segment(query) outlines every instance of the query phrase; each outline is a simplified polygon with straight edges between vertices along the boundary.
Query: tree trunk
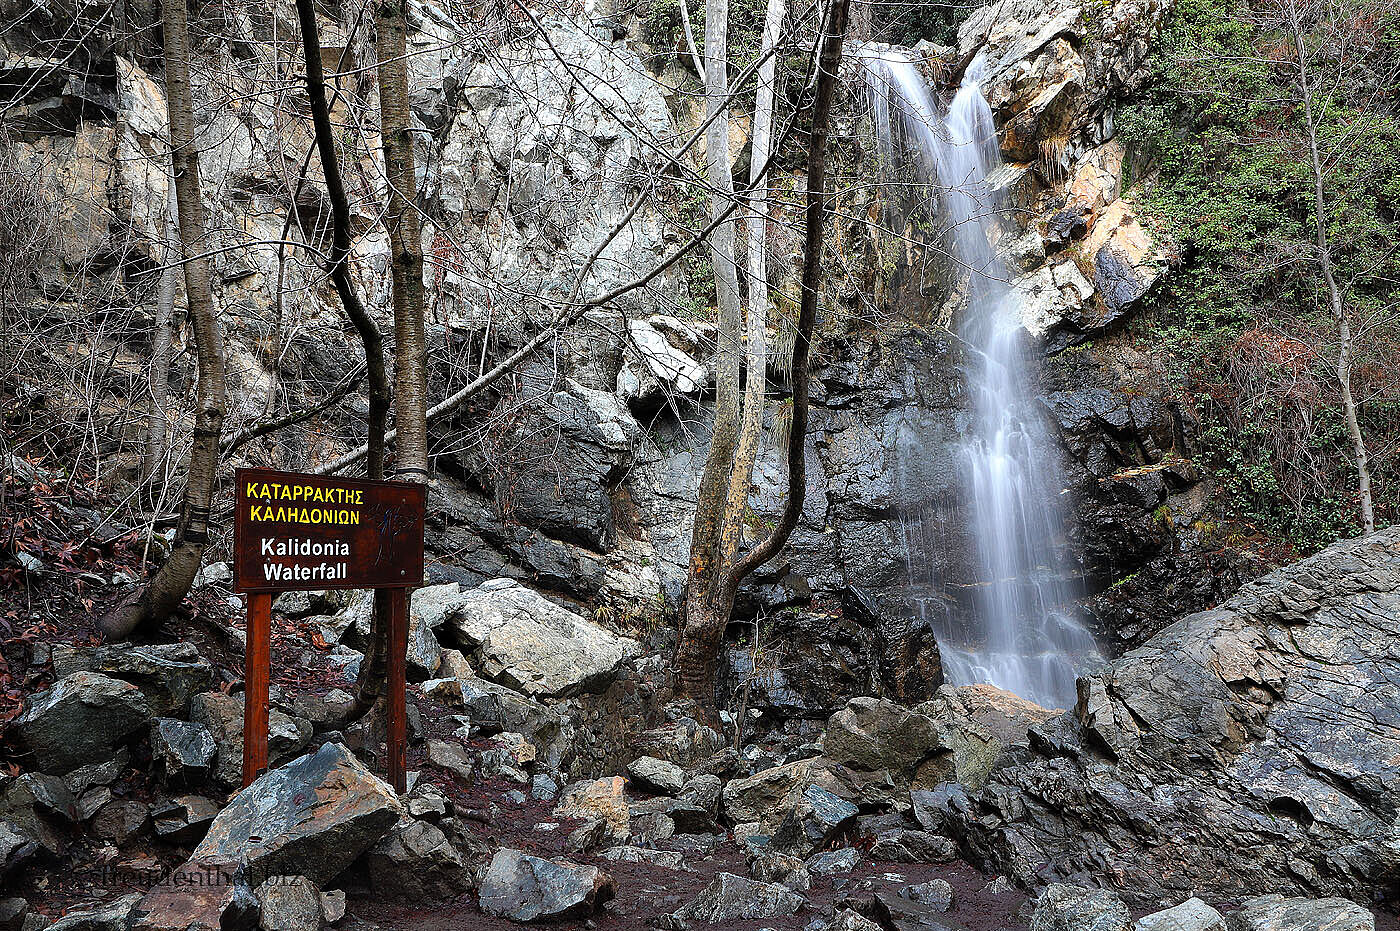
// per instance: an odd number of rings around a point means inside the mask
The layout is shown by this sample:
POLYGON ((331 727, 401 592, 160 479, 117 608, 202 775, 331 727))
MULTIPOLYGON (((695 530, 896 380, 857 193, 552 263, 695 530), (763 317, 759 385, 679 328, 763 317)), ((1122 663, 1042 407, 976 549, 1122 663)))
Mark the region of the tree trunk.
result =
MULTIPOLYGON (((392 296, 394 309, 395 363, 396 476, 425 483, 429 477, 427 460, 425 300, 420 218, 416 206, 416 183, 409 107, 405 0, 376 0, 376 47, 383 156, 388 189, 388 201, 384 221, 390 238, 392 296)), ((388 646, 388 592, 378 591, 375 597, 369 647, 357 680, 356 706, 366 708, 384 692, 388 646)))
POLYGON ((167 448, 169 429, 167 410, 170 365, 172 356, 172 326, 180 269, 179 259, 181 255, 179 243, 176 194, 173 175, 168 186, 167 207, 163 225, 164 246, 163 261, 157 292, 157 309, 152 331, 152 346, 149 384, 151 405, 147 425, 147 433, 141 480, 149 483, 155 477, 167 448))
POLYGON ((99 628, 109 638, 124 637, 140 626, 162 622, 172 614, 188 592, 200 566, 209 531, 209 521, 219 462, 219 440, 224 415, 225 383, 223 351, 207 261, 206 222, 203 208, 189 68, 190 48, 185 0, 163 3, 167 94, 179 231, 184 254, 185 287, 195 344, 198 375, 192 447, 174 547, 166 562, 146 586, 99 621, 99 628))
MULTIPOLYGON (((793 354, 792 397, 792 422, 787 451, 789 489, 782 516, 774 531, 731 567, 714 567, 722 573, 710 598, 702 600, 688 590, 685 617, 675 657, 679 682, 684 693, 703 707, 712 707, 719 649, 740 582, 751 572, 774 556, 786 542, 797 523, 805 500, 805 437, 809 413, 810 345, 814 330, 819 292, 826 211, 825 172, 831 105, 840 64, 842 46, 847 23, 849 0, 833 0, 825 23, 818 65, 809 147, 801 305, 793 354)), ((697 554, 692 549, 692 577, 697 554)))
POLYGON ((1313 188, 1318 259, 1327 289, 1330 310, 1337 330, 1338 348, 1335 370, 1342 402, 1345 423, 1352 448, 1353 465, 1357 474, 1359 507, 1363 536, 1375 532, 1375 520, 1368 455, 1352 389, 1351 331, 1341 291, 1336 279, 1330 243, 1327 233, 1328 213, 1324 186, 1325 176, 1321 165, 1316 119, 1312 104, 1307 48, 1296 2, 1286 2, 1285 11, 1293 36, 1298 62, 1298 74, 1306 121, 1313 188))

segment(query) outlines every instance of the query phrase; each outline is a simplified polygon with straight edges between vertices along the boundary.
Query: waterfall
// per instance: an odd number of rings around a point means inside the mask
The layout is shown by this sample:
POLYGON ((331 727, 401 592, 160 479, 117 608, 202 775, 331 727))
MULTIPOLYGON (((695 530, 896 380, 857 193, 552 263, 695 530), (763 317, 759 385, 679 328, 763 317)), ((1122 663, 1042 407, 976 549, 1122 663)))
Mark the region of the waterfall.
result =
MULTIPOLYGON (((1064 551, 1063 521, 1057 504, 1058 475, 1028 381, 1032 360, 1020 322, 1020 305, 995 246, 1001 232, 999 206, 987 180, 1001 163, 991 110, 980 88, 982 61, 973 62, 950 104, 938 101, 907 52, 872 44, 856 51, 868 89, 878 153, 885 172, 907 164, 928 193, 927 215, 935 220, 966 304, 955 329, 969 354, 965 374, 973 418, 960 452, 972 563, 977 573, 968 608, 953 607, 925 614, 938 636, 947 680, 955 684, 988 682, 1048 707, 1069 707, 1075 700, 1075 671, 1100 658, 1094 639, 1079 621, 1064 551)), ((946 542, 929 540, 926 521, 916 514, 907 521, 909 549, 946 542)))

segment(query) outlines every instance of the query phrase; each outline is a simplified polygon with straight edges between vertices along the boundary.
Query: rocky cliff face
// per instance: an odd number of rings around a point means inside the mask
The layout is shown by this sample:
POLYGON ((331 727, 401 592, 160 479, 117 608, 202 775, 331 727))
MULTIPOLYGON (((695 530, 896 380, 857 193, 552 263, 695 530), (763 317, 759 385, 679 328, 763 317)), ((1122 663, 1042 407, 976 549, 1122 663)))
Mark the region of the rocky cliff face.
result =
POLYGON ((1367 539, 1348 541, 1245 586, 1218 608, 1182 619, 1099 674, 1082 679, 1076 711, 1030 729, 1030 745, 1004 759, 982 791, 947 806, 971 848, 1030 886, 1105 876, 1145 904, 1199 892, 1229 897, 1288 889, 1366 900, 1393 884, 1400 866, 1395 833, 1400 806, 1394 762, 1400 752, 1400 685, 1393 653, 1400 613, 1400 532, 1391 528, 1367 539))
MULTIPOLYGON (((1171 244, 1156 242, 1125 190, 1113 108, 1132 88, 1166 3, 1129 0, 1083 7, 1019 0, 981 7, 960 29, 956 48, 928 50, 930 72, 957 77, 978 58, 1008 161, 997 179, 1012 211, 1001 246, 1015 268, 1026 328, 1059 354, 1043 365, 1042 402, 1062 441, 1073 541, 1100 634, 1112 650, 1134 646, 1179 611, 1214 604, 1241 575, 1195 527, 1209 496, 1191 460, 1191 420, 1166 397, 1152 358, 1116 334, 1170 265, 1171 244)), ((736 674, 757 684, 756 704, 790 714, 824 718, 856 693, 926 700, 942 680, 925 615, 956 608, 971 583, 955 448, 967 425, 960 344, 946 331, 948 287, 924 276, 909 252, 886 267, 854 226, 835 235, 831 267, 853 269, 839 282, 817 352, 807 508, 788 551, 744 589, 741 615, 753 638, 769 638, 780 660, 756 671, 740 648, 731 655, 736 674), (873 302, 879 327, 855 309, 873 302)), ((665 157, 660 148, 693 129, 672 71, 657 76, 645 66, 636 18, 550 23, 541 31, 480 37, 440 5, 412 3, 414 104, 429 255, 434 377, 441 391, 533 334, 665 157)), ((695 300, 680 265, 649 286, 596 311, 495 395, 441 428, 429 526, 433 582, 513 577, 620 619, 667 613, 683 584, 690 516, 707 440, 713 330, 677 309, 695 300)), ((197 91, 205 108, 206 180, 216 226, 218 287, 231 356, 235 424, 337 381, 356 352, 313 265, 267 243, 324 236, 324 196, 314 167, 296 184, 309 133, 252 91, 271 78, 274 42, 295 30, 272 11, 243 25, 243 34, 203 49, 197 91)), ((65 205, 63 237, 35 287, 36 301, 82 315, 83 303, 52 296, 96 293, 129 316, 107 340, 128 373, 121 391, 135 396, 154 297, 152 272, 164 259, 164 101, 154 62, 95 50, 81 59, 89 79, 61 68, 35 89, 13 156, 38 171, 65 205)), ((602 250, 582 287, 586 294, 619 284, 651 266, 685 237, 665 202, 647 208, 602 250)), ((379 174, 368 156, 351 166, 360 226, 355 272, 375 313, 386 314, 386 247, 373 219, 379 174)), ((313 421, 314 430, 248 449, 251 459, 295 468, 356 441, 356 396, 343 412, 313 421)), ((755 534, 781 510, 783 410, 775 404, 750 503, 755 534)), ((18 80, 51 43, 38 33, 7 38, 4 69, 18 80)), ((853 96, 838 145, 858 164, 869 134, 853 96)), ((337 62, 366 54, 341 23, 325 22, 327 54, 337 62)), ((347 99, 372 94, 371 82, 345 79, 347 99)), ((373 121, 346 110, 373 151, 373 121)))

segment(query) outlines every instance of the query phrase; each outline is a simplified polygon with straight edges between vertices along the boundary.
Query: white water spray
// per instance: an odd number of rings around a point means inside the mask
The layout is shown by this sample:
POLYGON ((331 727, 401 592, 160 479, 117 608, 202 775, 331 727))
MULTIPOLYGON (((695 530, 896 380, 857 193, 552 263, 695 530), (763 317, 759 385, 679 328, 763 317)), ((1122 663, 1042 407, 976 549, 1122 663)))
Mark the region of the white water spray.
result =
MULTIPOLYGON (((1050 449, 1028 388, 1019 303, 994 245, 1000 233, 997 201, 986 181, 999 165, 999 149, 990 109, 980 89, 981 61, 973 62, 952 101, 944 108, 906 52, 869 44, 857 52, 867 82, 880 158, 891 168, 899 160, 911 163, 932 194, 930 214, 938 218, 960 281, 965 275, 966 310, 957 329, 971 354, 965 377, 973 405, 974 429, 960 450, 978 575, 973 602, 975 617, 959 617, 955 608, 928 619, 938 635, 946 676, 954 685, 985 681, 1051 708, 1074 704, 1076 669, 1100 657, 1095 642, 1076 617, 1073 592, 1063 560, 1063 523, 1053 491, 1059 487, 1050 449)), ((918 518, 909 546, 928 545, 918 518)))

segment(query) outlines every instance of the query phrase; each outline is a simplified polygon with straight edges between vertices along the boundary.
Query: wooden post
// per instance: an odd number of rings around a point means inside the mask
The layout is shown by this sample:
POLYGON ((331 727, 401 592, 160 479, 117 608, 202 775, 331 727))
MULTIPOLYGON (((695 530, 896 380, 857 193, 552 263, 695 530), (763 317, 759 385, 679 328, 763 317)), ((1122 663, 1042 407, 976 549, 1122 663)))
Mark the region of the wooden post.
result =
POLYGON ((268 766, 268 743, 271 613, 272 594, 264 592, 255 592, 247 595, 247 611, 244 683, 245 704, 243 738, 243 785, 248 787, 268 766))
POLYGON ((404 589, 392 589, 390 597, 389 650, 387 660, 388 697, 387 748, 387 768, 391 785, 400 796, 406 792, 406 654, 408 634, 408 591, 404 589))

